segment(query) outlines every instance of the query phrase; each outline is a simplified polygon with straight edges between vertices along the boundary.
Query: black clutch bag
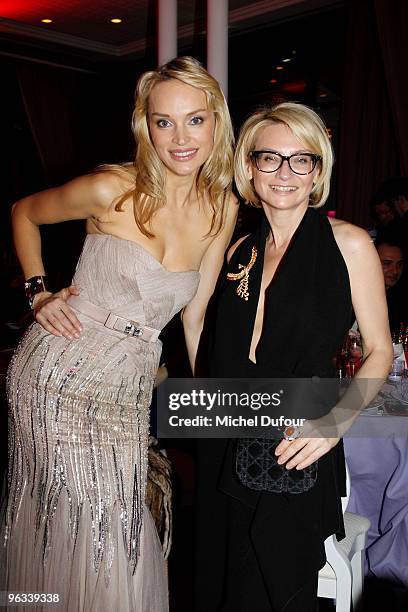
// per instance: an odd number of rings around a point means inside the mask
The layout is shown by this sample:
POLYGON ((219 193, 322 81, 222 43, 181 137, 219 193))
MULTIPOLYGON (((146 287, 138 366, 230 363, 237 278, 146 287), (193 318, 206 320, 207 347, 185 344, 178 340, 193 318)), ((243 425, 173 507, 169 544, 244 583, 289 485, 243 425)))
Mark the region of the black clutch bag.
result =
POLYGON ((317 481, 318 462, 315 462, 303 470, 289 470, 283 465, 278 465, 275 450, 281 440, 262 438, 244 438, 237 441, 236 454, 236 473, 241 484, 253 490, 283 493, 299 494, 310 490, 317 481))

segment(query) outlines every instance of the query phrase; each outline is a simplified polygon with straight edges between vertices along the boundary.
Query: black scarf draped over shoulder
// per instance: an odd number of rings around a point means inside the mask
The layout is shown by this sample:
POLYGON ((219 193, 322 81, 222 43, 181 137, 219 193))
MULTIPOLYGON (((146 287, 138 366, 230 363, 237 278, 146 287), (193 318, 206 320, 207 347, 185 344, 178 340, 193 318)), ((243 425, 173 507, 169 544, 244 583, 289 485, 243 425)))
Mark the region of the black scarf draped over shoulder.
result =
POLYGON ((215 314, 212 324, 209 354, 209 374, 214 377, 330 377, 335 374, 333 359, 348 330, 351 316, 351 293, 347 267, 335 240, 329 220, 312 208, 308 208, 300 223, 265 295, 263 328, 256 352, 256 365, 249 361, 249 353, 261 285, 266 239, 270 229, 265 217, 257 231, 247 237, 238 247, 222 273, 215 298, 215 314), (246 266, 251 259, 253 245, 257 250, 257 258, 248 275, 248 300, 238 297, 237 289, 240 280, 227 280, 227 272, 236 273, 240 271, 239 264, 246 266))

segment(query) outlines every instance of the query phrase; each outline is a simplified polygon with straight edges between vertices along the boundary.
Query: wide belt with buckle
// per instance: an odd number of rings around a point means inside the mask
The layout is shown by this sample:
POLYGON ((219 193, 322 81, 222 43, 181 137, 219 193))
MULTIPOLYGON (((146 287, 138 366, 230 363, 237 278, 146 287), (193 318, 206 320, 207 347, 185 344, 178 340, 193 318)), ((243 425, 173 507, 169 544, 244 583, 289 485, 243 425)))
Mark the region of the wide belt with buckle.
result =
POLYGON ((157 342, 160 331, 140 324, 136 322, 117 315, 109 310, 94 304, 85 300, 79 296, 70 296, 67 301, 68 304, 86 316, 102 324, 107 328, 121 332, 133 337, 137 337, 146 342, 157 342))

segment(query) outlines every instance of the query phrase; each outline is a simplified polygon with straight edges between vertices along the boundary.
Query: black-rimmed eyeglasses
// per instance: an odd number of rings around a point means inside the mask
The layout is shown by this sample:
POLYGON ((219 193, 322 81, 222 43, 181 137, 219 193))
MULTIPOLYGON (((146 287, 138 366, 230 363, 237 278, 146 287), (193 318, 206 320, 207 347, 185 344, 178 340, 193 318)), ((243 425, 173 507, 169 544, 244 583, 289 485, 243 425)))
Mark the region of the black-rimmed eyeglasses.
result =
POLYGON ((287 156, 281 155, 280 153, 273 151, 260 150, 250 152, 250 157, 255 163, 258 170, 262 172, 268 173, 277 171, 282 165, 284 161, 287 161, 290 169, 296 174, 301 175, 305 175, 309 174, 315 169, 317 162, 322 159, 320 155, 309 153, 298 153, 287 156))

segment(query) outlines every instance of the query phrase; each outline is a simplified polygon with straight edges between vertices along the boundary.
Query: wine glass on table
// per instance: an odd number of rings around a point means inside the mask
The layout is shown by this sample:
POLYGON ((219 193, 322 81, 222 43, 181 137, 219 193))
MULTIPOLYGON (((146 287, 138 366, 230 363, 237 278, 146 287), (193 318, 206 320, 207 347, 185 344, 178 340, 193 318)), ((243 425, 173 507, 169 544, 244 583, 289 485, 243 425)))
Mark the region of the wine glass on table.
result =
POLYGON ((393 351, 394 355, 392 367, 388 377, 392 381, 396 381, 400 380, 401 376, 403 375, 404 369, 404 360, 400 358, 404 353, 404 348, 402 343, 398 341, 396 342, 393 341, 393 351))
POLYGON ((362 347, 360 334, 357 332, 350 332, 349 335, 347 345, 347 352, 346 371, 348 376, 353 377, 358 370, 362 364, 363 351, 362 347))

